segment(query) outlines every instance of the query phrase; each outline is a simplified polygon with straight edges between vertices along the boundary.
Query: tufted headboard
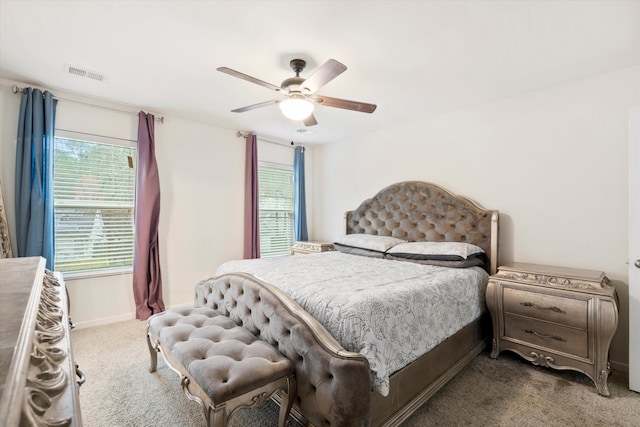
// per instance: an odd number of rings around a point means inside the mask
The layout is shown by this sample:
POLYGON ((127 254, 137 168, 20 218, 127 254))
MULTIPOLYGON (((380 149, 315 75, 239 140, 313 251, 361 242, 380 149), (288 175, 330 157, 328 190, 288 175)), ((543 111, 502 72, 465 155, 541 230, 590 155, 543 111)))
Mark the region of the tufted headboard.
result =
POLYGON ((409 181, 393 184, 383 189, 373 197, 366 200, 356 209, 345 213, 345 234, 361 233, 396 237, 411 241, 448 241, 465 242, 477 245, 485 251, 489 260, 489 274, 495 274, 497 270, 498 246, 498 211, 484 209, 469 199, 454 194, 434 184, 416 181, 409 181))

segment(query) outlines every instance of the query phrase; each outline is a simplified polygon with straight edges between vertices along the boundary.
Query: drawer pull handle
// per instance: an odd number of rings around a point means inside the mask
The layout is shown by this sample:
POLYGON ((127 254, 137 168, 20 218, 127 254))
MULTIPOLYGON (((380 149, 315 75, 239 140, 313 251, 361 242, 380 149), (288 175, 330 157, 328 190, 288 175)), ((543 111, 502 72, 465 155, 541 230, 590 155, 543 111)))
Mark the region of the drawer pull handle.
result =
POLYGON ((541 334, 533 330, 522 329, 522 332, 535 335, 541 338, 548 338, 562 342, 566 342, 566 340, 561 337, 554 335, 549 335, 541 334))
POLYGON ((566 314, 566 311, 554 306, 544 307, 539 306, 531 302, 522 302, 519 304, 525 307, 530 307, 535 308, 541 310, 547 310, 555 312, 555 313, 566 314))

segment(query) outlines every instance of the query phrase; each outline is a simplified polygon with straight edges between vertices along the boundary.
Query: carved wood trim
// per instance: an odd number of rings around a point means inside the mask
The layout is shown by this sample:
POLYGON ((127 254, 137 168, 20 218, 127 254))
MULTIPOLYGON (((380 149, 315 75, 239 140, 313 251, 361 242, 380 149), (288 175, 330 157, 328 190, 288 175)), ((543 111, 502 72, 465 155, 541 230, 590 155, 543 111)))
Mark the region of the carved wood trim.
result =
POLYGON ((9 232, 9 227, 6 215, 6 212, 3 199, 2 187, 0 182, 0 258, 12 258, 13 256, 9 232))
MULTIPOLYGON (((10 357, 11 365, 1 376, 6 377, 0 407, 3 419, 0 423, 1 427, 33 426, 78 427, 82 426, 79 406, 78 391, 75 379, 77 368, 72 359, 68 315, 66 311, 66 292, 61 277, 45 269, 45 260, 41 257, 2 259, 0 269, 1 288, 11 303, 2 309, 14 314, 21 320, 19 336, 15 341, 15 349, 10 357), (25 290, 30 292, 28 299, 20 296, 25 290), (9 289, 19 290, 11 293, 9 289)), ((9 321, 10 328, 3 328, 3 337, 9 337, 16 326, 9 321)))

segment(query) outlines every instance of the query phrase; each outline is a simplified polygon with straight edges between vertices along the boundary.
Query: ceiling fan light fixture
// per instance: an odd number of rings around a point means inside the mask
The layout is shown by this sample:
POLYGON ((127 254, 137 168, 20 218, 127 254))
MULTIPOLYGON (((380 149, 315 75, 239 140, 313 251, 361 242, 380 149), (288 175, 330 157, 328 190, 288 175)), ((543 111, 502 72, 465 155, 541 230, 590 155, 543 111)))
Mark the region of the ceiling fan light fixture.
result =
POLYGON ((279 103, 279 107, 283 114, 289 119, 298 121, 303 120, 310 116, 314 110, 314 104, 311 102, 301 97, 291 97, 279 103))

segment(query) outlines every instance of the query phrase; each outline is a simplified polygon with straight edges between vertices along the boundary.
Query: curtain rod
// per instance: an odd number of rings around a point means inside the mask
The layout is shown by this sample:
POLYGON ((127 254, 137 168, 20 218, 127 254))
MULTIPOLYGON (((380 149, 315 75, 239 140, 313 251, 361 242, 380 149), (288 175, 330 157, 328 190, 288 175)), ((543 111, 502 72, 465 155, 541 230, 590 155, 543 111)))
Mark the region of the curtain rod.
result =
MULTIPOLYGON (((295 144, 288 145, 285 143, 278 142, 266 139, 262 137, 258 137, 259 140, 265 142, 283 147, 290 148, 295 148, 295 144)), ((235 135, 239 138, 245 138, 249 135, 253 134, 253 132, 244 132, 238 131, 235 135)))
MULTIPOLYGON (((100 108, 104 109, 118 112, 134 116, 139 114, 131 111, 130 111, 94 104, 86 102, 55 96, 55 98, 61 100, 81 104, 89 106, 96 108, 100 108)), ((17 94, 22 93, 24 88, 18 87, 15 83, 12 87, 13 94, 17 94)), ((164 115, 159 117, 154 117, 154 121, 159 121, 160 123, 164 123, 164 115)))

